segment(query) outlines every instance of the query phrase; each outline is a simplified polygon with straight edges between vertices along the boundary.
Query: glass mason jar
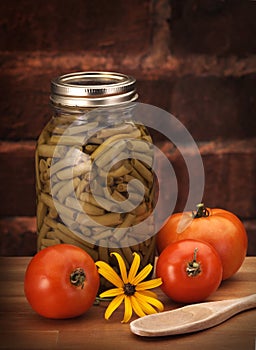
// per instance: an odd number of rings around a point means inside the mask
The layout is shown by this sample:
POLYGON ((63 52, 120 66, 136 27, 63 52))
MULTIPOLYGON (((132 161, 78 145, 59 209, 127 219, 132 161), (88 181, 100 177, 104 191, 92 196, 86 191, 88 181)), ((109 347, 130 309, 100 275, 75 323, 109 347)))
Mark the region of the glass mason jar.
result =
MULTIPOLYGON (((146 264, 154 262, 155 252, 154 224, 152 213, 154 206, 155 187, 154 174, 152 169, 153 159, 153 145, 148 131, 144 125, 136 123, 133 119, 133 111, 137 97, 134 78, 119 73, 99 72, 80 72, 61 76, 51 82, 51 101, 54 113, 38 139, 36 153, 37 235, 37 250, 60 243, 69 243, 80 247, 90 254, 94 261, 102 260, 110 264, 116 270, 118 266, 116 259, 109 254, 114 251, 120 253, 129 269, 133 259, 133 252, 137 252, 141 258, 141 270, 146 264)), ((101 291, 110 287, 107 282, 101 280, 101 291)))

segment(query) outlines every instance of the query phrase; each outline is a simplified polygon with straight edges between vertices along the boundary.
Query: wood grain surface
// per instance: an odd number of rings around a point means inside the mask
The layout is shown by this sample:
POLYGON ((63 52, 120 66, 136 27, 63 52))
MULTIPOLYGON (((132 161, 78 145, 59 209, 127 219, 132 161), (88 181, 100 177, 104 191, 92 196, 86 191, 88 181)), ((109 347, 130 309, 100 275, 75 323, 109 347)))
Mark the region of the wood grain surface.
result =
MULTIPOLYGON (((129 324, 121 324, 123 309, 118 309, 107 322, 104 318, 104 313, 107 305, 104 301, 98 306, 94 306, 85 314, 79 318, 67 320, 53 320, 42 318, 34 312, 26 301, 23 290, 23 280, 26 267, 31 257, 1 257, 0 265, 0 349, 77 349, 96 350, 100 349, 135 350, 168 349, 183 350, 191 348, 198 350, 222 349, 229 350, 244 349, 253 350, 255 346, 256 330, 256 310, 249 310, 235 316, 222 324, 207 330, 187 335, 171 336, 160 338, 146 338, 137 336, 131 333, 129 324)), ((232 278, 223 282, 219 289, 206 301, 214 301, 242 297, 256 292, 256 257, 247 257, 242 267, 232 278)), ((157 288, 157 294, 165 306, 165 310, 171 310, 181 306, 172 302, 157 288)), ((136 319, 135 315, 132 320, 136 319)))

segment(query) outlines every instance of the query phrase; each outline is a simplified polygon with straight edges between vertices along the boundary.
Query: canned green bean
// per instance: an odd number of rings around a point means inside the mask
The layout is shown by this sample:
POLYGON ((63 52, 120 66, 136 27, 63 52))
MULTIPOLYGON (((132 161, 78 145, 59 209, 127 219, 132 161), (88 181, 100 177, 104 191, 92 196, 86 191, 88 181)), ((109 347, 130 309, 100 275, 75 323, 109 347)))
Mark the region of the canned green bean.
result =
MULTIPOLYGON (((152 139, 146 127, 133 119, 133 108, 138 97, 135 78, 118 73, 106 72, 80 72, 60 76, 52 81, 50 98, 53 110, 52 117, 42 132, 38 140, 36 150, 37 236, 37 250, 60 243, 68 243, 81 247, 90 254, 94 261, 101 260, 105 261, 117 269, 116 260, 111 258, 110 253, 115 251, 121 254, 128 269, 133 261, 133 252, 137 252, 141 258, 141 267, 154 262, 155 252, 154 225, 152 214, 155 195, 155 184, 154 173, 152 169, 153 159, 152 139), (134 228, 139 224, 143 234, 143 241, 134 228)), ((109 287, 106 282, 102 281, 101 290, 109 287)))

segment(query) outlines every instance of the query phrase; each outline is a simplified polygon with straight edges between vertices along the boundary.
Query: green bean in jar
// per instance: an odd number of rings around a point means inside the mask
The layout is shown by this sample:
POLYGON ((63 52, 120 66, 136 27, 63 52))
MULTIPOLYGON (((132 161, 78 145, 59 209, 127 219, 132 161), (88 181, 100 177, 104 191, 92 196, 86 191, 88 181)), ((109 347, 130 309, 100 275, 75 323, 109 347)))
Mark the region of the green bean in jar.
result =
MULTIPOLYGON (((51 98, 54 114, 42 132, 38 140, 36 151, 37 233, 37 250, 60 243, 69 243, 83 248, 95 261, 102 260, 112 265, 114 269, 118 268, 116 261, 109 254, 115 251, 122 255, 128 270, 133 260, 133 251, 141 255, 141 268, 150 262, 154 263, 155 251, 154 222, 152 212, 154 207, 155 189, 154 173, 152 169, 153 159, 152 140, 146 127, 133 121, 131 111, 137 96, 134 79, 118 73, 96 72, 83 72, 62 76, 53 81, 51 98), (139 224, 143 234, 143 241, 134 228, 139 224), (112 94, 116 87, 116 95, 112 94)), ((102 280, 100 291, 109 287, 108 282, 102 280)))

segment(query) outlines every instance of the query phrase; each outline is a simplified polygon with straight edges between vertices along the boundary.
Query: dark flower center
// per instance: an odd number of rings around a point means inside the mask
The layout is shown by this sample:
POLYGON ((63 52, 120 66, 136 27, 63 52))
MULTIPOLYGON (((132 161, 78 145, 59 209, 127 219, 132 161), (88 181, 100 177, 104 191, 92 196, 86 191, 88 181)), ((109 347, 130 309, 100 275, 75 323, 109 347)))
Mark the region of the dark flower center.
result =
POLYGON ((135 285, 131 284, 132 283, 126 283, 128 284, 124 284, 124 294, 130 296, 134 294, 136 290, 136 289, 135 285))

